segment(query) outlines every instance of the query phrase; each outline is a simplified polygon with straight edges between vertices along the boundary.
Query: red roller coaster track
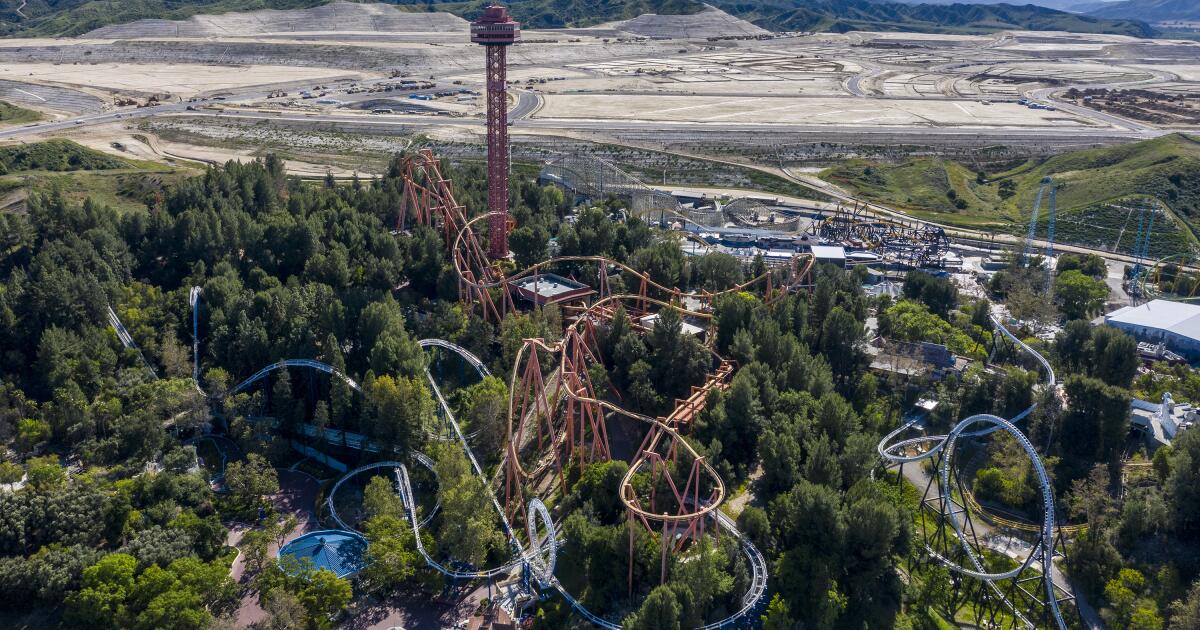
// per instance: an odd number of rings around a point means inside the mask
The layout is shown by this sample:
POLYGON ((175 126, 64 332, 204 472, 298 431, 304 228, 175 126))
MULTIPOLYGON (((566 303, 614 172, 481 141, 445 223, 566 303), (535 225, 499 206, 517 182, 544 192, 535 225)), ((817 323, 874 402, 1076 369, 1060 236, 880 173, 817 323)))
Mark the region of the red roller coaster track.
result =
POLYGON ((702 385, 694 386, 688 398, 677 400, 669 416, 655 418, 625 409, 597 394, 588 369, 603 362, 598 350, 596 324, 610 321, 620 306, 637 315, 655 309, 672 309, 694 320, 713 323, 712 309, 718 297, 762 286, 767 303, 773 303, 787 293, 811 287, 812 255, 797 255, 785 269, 777 268, 744 283, 719 292, 686 293, 657 283, 647 275, 615 260, 597 256, 555 257, 507 277, 501 265, 485 253, 474 226, 485 219, 491 226, 498 216, 494 211, 468 220, 465 208, 454 200, 451 182, 442 176, 439 164, 429 149, 403 159, 404 190, 396 230, 403 230, 408 219, 441 230, 457 275, 461 302, 478 308, 487 321, 498 322, 515 307, 513 282, 560 263, 590 263, 599 266, 598 293, 594 301, 563 305, 571 320, 558 342, 526 338, 517 354, 509 384, 508 438, 500 472, 505 494, 504 513, 510 518, 519 518, 527 508, 526 490, 555 479, 560 492, 566 493, 565 467, 611 460, 606 419, 613 413, 648 424, 649 429, 621 484, 620 497, 630 520, 663 534, 662 577, 665 581, 669 555, 703 535, 705 518, 712 517, 726 495, 724 483, 706 459, 683 437, 714 392, 727 388, 735 366, 711 349, 713 334, 707 335, 714 366, 702 385), (615 268, 636 279, 637 294, 611 294, 607 282, 608 269, 615 268), (648 496, 640 496, 633 484, 633 475, 644 471, 652 480, 648 496), (558 357, 558 364, 548 374, 542 356, 558 357), (682 307, 685 299, 701 304, 697 311, 682 307), (665 497, 658 494, 659 479, 667 490, 665 497), (522 454, 528 452, 530 465, 522 464, 522 454), (676 479, 674 475, 686 470, 686 478, 676 479))

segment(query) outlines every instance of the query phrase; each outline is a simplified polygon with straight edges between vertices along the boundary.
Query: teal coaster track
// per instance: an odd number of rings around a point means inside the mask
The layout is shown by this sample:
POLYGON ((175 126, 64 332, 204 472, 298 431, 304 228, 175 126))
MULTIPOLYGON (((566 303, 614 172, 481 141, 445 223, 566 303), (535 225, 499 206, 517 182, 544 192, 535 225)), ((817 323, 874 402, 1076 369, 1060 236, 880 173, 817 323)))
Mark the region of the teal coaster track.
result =
MULTIPOLYGON (((1026 418, 1037 408, 1035 403, 1008 420, 988 413, 973 415, 960 421, 945 435, 923 436, 895 441, 903 434, 913 429, 919 420, 908 422, 885 436, 878 445, 878 454, 888 463, 899 465, 927 460, 938 462, 938 480, 940 484, 940 497, 937 503, 941 511, 942 522, 950 524, 969 566, 960 565, 944 554, 927 545, 926 552, 935 560, 959 575, 982 581, 995 596, 1002 600, 1016 618, 1026 627, 1035 628, 1040 625, 1026 616, 996 585, 998 581, 1016 579, 1037 563, 1044 583, 1046 615, 1057 628, 1064 630, 1068 627, 1061 609, 1059 592, 1063 588, 1055 583, 1053 562, 1056 519, 1052 485, 1041 459, 1026 435, 1014 425, 1026 418), (1043 505, 1043 511, 1038 542, 1023 562, 1008 571, 989 572, 985 567, 979 550, 971 546, 965 527, 967 508, 954 504, 951 480, 953 452, 959 439, 985 436, 1001 430, 1014 437, 1032 462, 1043 505), (911 450, 924 448, 918 454, 908 455, 911 450), (973 428, 981 424, 988 425, 981 429, 973 428)), ((1005 328, 994 316, 992 322, 995 331, 1012 342, 1037 362, 1043 374, 1042 387, 1053 391, 1057 385, 1055 373, 1047 360, 1005 328)))

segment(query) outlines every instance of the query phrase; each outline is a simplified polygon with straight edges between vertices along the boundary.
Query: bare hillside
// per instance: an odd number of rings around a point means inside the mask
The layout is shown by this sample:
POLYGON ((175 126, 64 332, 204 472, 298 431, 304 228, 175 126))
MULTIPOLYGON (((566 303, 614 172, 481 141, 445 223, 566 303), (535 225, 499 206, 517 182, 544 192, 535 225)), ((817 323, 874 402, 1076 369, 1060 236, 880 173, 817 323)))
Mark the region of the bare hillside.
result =
POLYGON ((628 33, 652 38, 703 39, 714 37, 767 35, 769 31, 710 6, 703 11, 688 15, 667 15, 645 14, 632 19, 613 23, 606 26, 628 33))
POLYGON ((274 10, 228 13, 217 15, 199 15, 180 21, 150 19, 103 27, 87 33, 82 37, 104 39, 114 38, 252 36, 279 33, 329 32, 433 32, 466 31, 467 21, 448 13, 418 13, 402 11, 391 5, 335 2, 314 8, 284 11, 274 10))

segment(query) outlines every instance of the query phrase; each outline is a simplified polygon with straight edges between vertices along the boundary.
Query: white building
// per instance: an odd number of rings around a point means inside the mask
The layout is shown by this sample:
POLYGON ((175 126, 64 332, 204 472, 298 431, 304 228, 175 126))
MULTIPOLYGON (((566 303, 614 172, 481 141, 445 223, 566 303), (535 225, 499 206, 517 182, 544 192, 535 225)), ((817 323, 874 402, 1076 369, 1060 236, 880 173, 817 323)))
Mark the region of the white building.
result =
MULTIPOLYGON (((706 332, 704 328, 697 326, 686 321, 681 321, 681 331, 683 334, 700 337, 704 336, 706 332)), ((655 313, 643 317, 636 321, 647 329, 652 330, 659 319, 659 314, 655 313)))
POLYGON ((1125 307, 1106 315, 1104 320, 1107 325, 1120 329, 1140 340, 1165 343, 1168 348, 1190 358, 1200 357, 1200 305, 1162 300, 1154 300, 1141 305, 1125 307))
POLYGON ((841 268, 846 268, 847 255, 843 246, 833 246, 813 245, 808 248, 818 263, 829 263, 841 268))
POLYGON ((1170 393, 1164 393, 1162 403, 1157 403, 1136 399, 1131 400, 1131 421, 1133 425, 1144 430, 1159 444, 1169 445, 1181 430, 1190 428, 1197 419, 1197 411, 1189 404, 1176 404, 1170 393))

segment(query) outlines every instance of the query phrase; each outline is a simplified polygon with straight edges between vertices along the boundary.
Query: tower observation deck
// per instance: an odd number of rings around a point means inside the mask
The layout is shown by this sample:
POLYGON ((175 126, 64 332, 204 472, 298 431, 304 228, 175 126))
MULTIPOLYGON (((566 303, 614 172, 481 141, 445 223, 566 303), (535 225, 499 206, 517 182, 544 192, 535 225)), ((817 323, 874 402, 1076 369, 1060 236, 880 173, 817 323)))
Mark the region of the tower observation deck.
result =
POLYGON ((520 39, 520 24, 512 19, 504 7, 493 4, 486 7, 482 16, 471 24, 471 41, 486 47, 487 133, 489 236, 489 255, 493 260, 508 256, 507 234, 508 226, 508 195, 510 162, 507 111, 506 70, 506 48, 520 39))

